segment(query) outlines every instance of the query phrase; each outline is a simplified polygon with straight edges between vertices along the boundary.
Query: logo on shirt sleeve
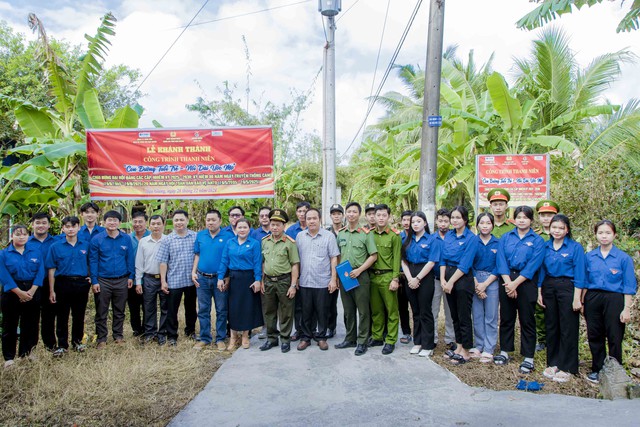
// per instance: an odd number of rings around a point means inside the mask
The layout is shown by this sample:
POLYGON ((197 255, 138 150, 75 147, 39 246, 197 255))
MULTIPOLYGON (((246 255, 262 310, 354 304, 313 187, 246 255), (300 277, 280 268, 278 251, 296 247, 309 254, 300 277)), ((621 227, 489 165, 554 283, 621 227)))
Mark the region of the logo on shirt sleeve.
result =
POLYGON ((419 246, 424 249, 428 247, 428 245, 426 244, 422 244, 419 246))
POLYGON ((85 250, 80 250, 80 252, 84 255, 88 252, 85 250))
POLYGON ((121 245, 122 250, 127 250, 127 246, 125 245, 121 245))
POLYGON ((570 254, 567 253, 562 253, 561 256, 565 258, 570 254))
POLYGON ((461 246, 465 243, 462 241, 458 242, 459 244, 459 246, 461 246))
POLYGON ((497 249, 491 249, 491 252, 495 254, 497 253, 497 249))
POLYGON ((619 273, 620 271, 621 270, 613 269, 614 268, 610 269, 611 273, 614 274, 614 275, 619 273))
POLYGON ((533 243, 531 242, 526 242, 525 244, 529 247, 533 246, 533 243))
POLYGON ((37 263, 38 262, 38 258, 31 258, 30 261, 34 263, 37 263))

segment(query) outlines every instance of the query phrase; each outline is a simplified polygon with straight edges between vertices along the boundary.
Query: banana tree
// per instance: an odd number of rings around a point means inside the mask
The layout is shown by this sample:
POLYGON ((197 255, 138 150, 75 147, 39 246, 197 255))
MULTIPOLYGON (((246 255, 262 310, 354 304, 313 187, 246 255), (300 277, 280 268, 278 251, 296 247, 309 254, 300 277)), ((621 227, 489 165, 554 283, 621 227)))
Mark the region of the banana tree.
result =
POLYGON ((93 83, 103 70, 102 65, 110 43, 108 37, 114 35, 115 17, 109 13, 103 16, 95 36, 84 35, 88 41, 87 52, 81 59, 80 72, 74 77, 62 66, 50 44, 42 22, 33 14, 28 15, 31 29, 37 32, 40 45, 40 55, 47 74, 48 84, 53 101, 52 106, 37 106, 25 100, 0 94, 0 101, 13 108, 18 124, 25 136, 24 141, 6 153, 18 155, 22 162, 1 168, 0 173, 5 182, 6 191, 2 191, 1 214, 11 214, 30 207, 59 206, 68 212, 72 210, 74 202, 81 198, 84 190, 83 173, 86 169, 86 147, 83 129, 90 128, 136 128, 142 111, 140 106, 120 108, 106 121, 93 83))

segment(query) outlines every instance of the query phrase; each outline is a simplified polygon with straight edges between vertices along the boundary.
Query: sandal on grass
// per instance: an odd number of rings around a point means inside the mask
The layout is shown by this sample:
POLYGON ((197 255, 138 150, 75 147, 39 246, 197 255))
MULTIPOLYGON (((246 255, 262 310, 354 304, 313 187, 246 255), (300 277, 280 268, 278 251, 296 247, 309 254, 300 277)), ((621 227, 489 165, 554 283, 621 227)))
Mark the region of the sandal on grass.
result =
POLYGON ((558 371, 552 379, 555 382, 563 383, 568 382, 571 378, 571 374, 563 371, 558 371))
POLYGON ((450 363, 453 365, 462 365, 469 362, 471 360, 469 359, 465 359, 462 355, 458 354, 455 354, 452 358, 451 356, 450 363))
POLYGON ((556 374, 557 372, 558 374, 558 368, 554 366, 552 367, 547 367, 543 372, 543 376, 547 377, 545 378, 553 379, 556 374))
POLYGON ((484 363, 489 363, 493 361, 493 356, 491 353, 483 352, 480 357, 479 362, 484 363))
POLYGON ((533 364, 529 362, 525 361, 524 361, 520 364, 519 368, 519 372, 522 374, 528 374, 532 372, 535 368, 533 364))
POLYGON ((493 359, 494 364, 497 365, 502 366, 507 364, 509 360, 509 358, 501 354, 494 356, 493 359))
POLYGON ((443 356, 446 359, 451 359, 457 354, 453 352, 455 351, 450 350, 446 350, 443 356))

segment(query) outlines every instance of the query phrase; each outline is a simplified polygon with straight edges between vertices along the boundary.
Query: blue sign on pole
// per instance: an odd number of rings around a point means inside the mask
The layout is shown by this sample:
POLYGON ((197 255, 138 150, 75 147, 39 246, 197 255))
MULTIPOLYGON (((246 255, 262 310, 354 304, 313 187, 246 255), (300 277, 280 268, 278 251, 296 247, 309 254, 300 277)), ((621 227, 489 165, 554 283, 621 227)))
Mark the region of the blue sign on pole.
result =
POLYGON ((436 115, 438 116, 428 116, 428 126, 431 127, 441 127, 442 125, 442 116, 436 115))

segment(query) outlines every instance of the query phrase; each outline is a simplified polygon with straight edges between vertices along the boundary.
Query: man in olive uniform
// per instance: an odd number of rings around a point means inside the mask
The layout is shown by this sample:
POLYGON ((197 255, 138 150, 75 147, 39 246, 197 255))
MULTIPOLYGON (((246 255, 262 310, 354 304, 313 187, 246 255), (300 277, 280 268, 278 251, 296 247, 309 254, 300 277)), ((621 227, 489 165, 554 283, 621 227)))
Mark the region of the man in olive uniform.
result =
POLYGON ((338 244, 341 254, 340 262, 349 261, 352 269, 349 277, 358 279, 360 285, 346 292, 344 288, 339 289, 344 309, 346 333, 345 340, 341 343, 334 346, 338 349, 356 347, 355 355, 359 356, 365 354, 367 350, 367 344, 370 334, 370 280, 368 270, 377 259, 377 251, 372 233, 367 229, 359 227, 359 222, 361 214, 361 206, 356 202, 351 202, 346 205, 347 226, 341 229, 338 234, 338 244))
POLYGON ((298 280, 300 259, 294 239, 284 233, 285 224, 289 221, 286 212, 280 209, 273 209, 269 214, 271 234, 262 239, 263 268, 262 301, 264 318, 267 330, 267 339, 260 349, 266 351, 278 345, 278 335, 281 342, 281 350, 284 354, 290 350, 290 337, 293 325, 294 313, 294 298, 296 294, 296 284, 298 280), (280 325, 280 332, 277 328, 279 319, 280 325))
POLYGON ((505 233, 515 228, 515 226, 513 222, 507 218, 508 207, 508 203, 510 200, 510 195, 507 190, 500 188, 496 188, 489 191, 487 197, 490 204, 491 211, 494 217, 494 224, 493 234, 496 238, 500 238, 505 233))
POLYGON ((371 269, 371 287, 372 335, 368 346, 379 346, 384 344, 382 354, 387 355, 393 353, 398 336, 399 316, 398 308, 397 291, 399 285, 399 277, 401 257, 401 239, 397 231, 389 227, 391 209, 385 204, 380 204, 375 207, 376 227, 372 232, 378 253, 377 258, 371 269), (387 335, 383 343, 383 335, 386 323, 387 329, 387 335))
MULTIPOLYGON (((551 200, 542 200, 537 203, 536 208, 538 215, 540 226, 536 227, 534 231, 547 241, 551 238, 550 233, 550 226, 553 216, 559 212, 559 205, 551 200)), ((545 313, 545 308, 536 303, 535 313, 537 338, 536 351, 543 351, 546 347, 546 336, 545 313)))
POLYGON ((369 229, 369 230, 373 230, 376 226, 375 213, 376 204, 374 203, 369 203, 365 205, 365 216, 367 223, 365 227, 369 229))

